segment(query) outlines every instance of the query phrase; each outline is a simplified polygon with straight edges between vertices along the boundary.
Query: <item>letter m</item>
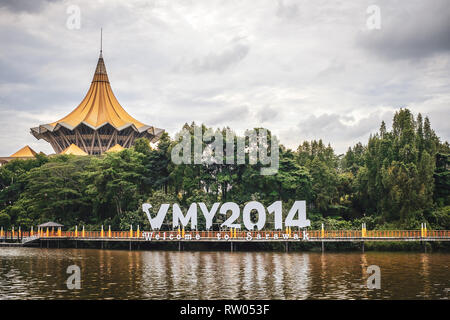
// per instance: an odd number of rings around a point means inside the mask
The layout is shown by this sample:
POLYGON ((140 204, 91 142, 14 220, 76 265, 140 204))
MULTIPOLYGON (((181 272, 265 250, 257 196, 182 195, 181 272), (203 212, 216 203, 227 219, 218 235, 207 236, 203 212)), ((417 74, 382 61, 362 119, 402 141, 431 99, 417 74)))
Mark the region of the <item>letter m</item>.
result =
POLYGON ((180 222, 181 222, 182 227, 183 225, 184 227, 188 225, 189 221, 191 221, 191 229, 195 229, 197 225, 197 205, 196 203, 192 203, 189 208, 185 216, 183 214, 181 209, 178 204, 174 204, 173 207, 173 227, 175 228, 179 226, 180 222))

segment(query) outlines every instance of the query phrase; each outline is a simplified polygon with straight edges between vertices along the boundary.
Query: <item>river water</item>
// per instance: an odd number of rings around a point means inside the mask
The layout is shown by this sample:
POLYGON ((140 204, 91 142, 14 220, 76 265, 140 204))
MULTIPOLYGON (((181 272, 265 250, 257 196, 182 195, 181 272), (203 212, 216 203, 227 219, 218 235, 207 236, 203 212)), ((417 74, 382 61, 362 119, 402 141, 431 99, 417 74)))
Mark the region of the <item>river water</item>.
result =
POLYGON ((350 253, 328 253, 220 252, 135 251, 84 249, 0 248, 0 299, 448 299, 450 295, 450 253, 398 253, 384 252, 350 253), (370 289, 366 286, 369 275, 366 270, 371 264, 380 267, 380 289, 370 289), (81 288, 69 290, 66 281, 72 275, 67 273, 67 268, 72 265, 80 267, 81 288))

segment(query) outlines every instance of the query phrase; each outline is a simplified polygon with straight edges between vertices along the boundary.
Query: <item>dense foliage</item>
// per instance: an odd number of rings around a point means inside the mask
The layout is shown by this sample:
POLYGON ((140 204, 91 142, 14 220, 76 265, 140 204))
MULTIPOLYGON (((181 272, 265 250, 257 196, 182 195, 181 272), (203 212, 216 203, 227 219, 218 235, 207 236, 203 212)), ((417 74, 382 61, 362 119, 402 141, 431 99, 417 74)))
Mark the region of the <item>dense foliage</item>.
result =
MULTIPOLYGON (((0 225, 6 228, 21 226, 25 229, 49 220, 59 222, 71 228, 76 225, 85 225, 87 229, 99 229, 99 225, 110 225, 114 229, 128 229, 130 224, 148 227, 145 216, 139 208, 144 201, 151 202, 155 211, 161 203, 177 202, 185 209, 191 202, 205 202, 209 207, 215 202, 233 201, 242 204, 255 199, 267 205, 282 199, 286 212, 295 200, 306 200, 308 204, 308 216, 316 229, 323 221, 329 229, 359 228, 362 221, 367 223, 368 228, 400 228, 417 229, 421 222, 427 222, 433 229, 450 229, 450 178, 449 174, 450 150, 448 142, 441 142, 432 129, 428 118, 423 119, 420 114, 415 118, 408 109, 402 109, 395 114, 391 131, 382 123, 379 132, 369 138, 367 145, 359 143, 352 147, 343 155, 336 155, 331 145, 324 145, 322 141, 305 141, 294 151, 280 145, 280 166, 277 175, 267 176, 260 175, 260 164, 230 165, 217 164, 201 165, 174 165, 170 159, 170 151, 177 142, 164 133, 156 149, 151 148, 147 140, 138 140, 133 148, 100 156, 69 156, 61 155, 48 157, 42 154, 31 160, 15 160, 0 167, 0 225)), ((193 124, 183 126, 193 133, 193 124)), ((204 228, 204 221, 199 220, 200 228, 204 228)), ((221 221, 217 219, 215 229, 221 221)), ((268 221, 267 228, 273 227, 268 221)), ((172 226, 165 224, 166 229, 172 226)))

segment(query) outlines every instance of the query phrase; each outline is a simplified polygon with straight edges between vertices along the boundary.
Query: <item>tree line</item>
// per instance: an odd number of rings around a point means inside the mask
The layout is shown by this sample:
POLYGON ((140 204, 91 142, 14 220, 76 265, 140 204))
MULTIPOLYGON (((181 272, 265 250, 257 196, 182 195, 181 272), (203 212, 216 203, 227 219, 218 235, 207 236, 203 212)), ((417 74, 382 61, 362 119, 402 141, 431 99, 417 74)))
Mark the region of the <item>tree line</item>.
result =
MULTIPOLYGON (((442 142, 431 127, 428 117, 415 116, 407 109, 400 109, 394 116, 391 130, 382 122, 378 132, 371 135, 366 144, 358 143, 341 155, 337 155, 331 146, 324 144, 322 140, 304 141, 294 151, 280 144, 278 174, 268 176, 260 175, 261 164, 226 165, 222 164, 172 164, 170 152, 179 140, 164 133, 156 147, 151 147, 146 139, 138 139, 132 148, 99 156, 39 155, 29 160, 14 160, 0 167, 0 226, 7 228, 21 226, 24 230, 50 220, 61 223, 69 229, 83 225, 89 230, 99 230, 102 224, 116 230, 128 230, 131 224, 149 228, 148 222, 140 207, 143 202, 150 202, 156 211, 162 203, 177 203, 186 210, 191 202, 204 202, 209 207, 215 202, 236 202, 243 206, 250 201, 258 201, 267 206, 278 200, 283 200, 283 208, 289 209, 295 200, 307 200, 307 215, 315 229, 324 223, 327 229, 359 229, 363 221, 369 229, 417 229, 423 221, 434 229, 450 229, 450 147, 447 141, 442 142)), ((193 133, 195 123, 182 127, 193 133)), ((223 220, 216 218, 214 228, 218 229, 223 220)), ((199 230, 205 226, 199 215, 199 230)), ((171 224, 165 224, 162 228, 171 229, 171 224)), ((228 128, 218 130, 224 133, 228 128)), ((203 124, 202 131, 208 130, 203 124)))

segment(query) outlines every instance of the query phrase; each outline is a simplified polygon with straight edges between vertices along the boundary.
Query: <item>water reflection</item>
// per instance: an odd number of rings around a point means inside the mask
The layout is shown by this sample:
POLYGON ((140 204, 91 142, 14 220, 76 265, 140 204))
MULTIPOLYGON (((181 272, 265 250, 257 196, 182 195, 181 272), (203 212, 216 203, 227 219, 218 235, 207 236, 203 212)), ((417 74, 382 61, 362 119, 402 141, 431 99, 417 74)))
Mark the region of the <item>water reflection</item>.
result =
POLYGON ((1 248, 0 253, 0 299, 199 299, 418 299, 448 299, 450 254, 396 253, 290 253, 252 252, 180 252, 158 251, 125 251, 78 249, 1 248), (81 290, 67 290, 67 267, 74 264, 81 268, 81 290), (367 290, 367 268, 371 265, 378 265, 381 270, 381 290, 367 290))
POLYGON ((429 262, 429 255, 427 254, 421 254, 420 261, 421 259, 421 268, 422 266, 421 274, 423 278, 423 283, 424 283, 423 287, 423 291, 420 293, 425 297, 429 296, 429 294, 431 290, 429 262))

